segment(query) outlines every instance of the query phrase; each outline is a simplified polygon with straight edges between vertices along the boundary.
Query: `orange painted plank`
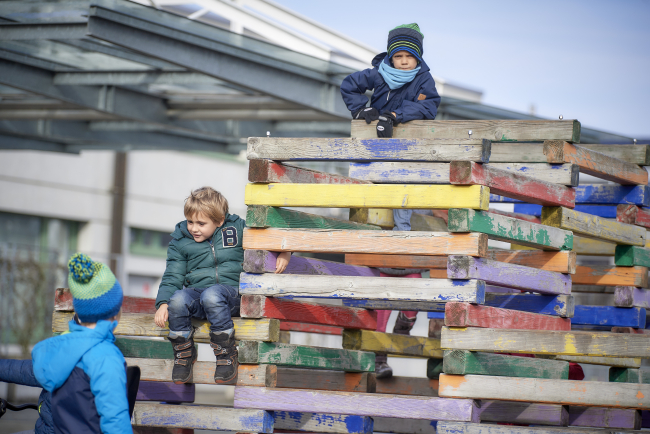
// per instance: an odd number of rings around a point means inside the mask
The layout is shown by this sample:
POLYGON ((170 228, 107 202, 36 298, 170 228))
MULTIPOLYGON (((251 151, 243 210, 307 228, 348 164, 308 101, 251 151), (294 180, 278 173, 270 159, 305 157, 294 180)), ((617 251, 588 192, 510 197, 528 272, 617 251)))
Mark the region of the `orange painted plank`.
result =
POLYGON ((582 265, 576 266, 576 272, 572 277, 572 283, 578 285, 624 286, 632 286, 646 288, 648 285, 648 268, 638 266, 630 267, 602 266, 595 266, 591 267, 582 265))

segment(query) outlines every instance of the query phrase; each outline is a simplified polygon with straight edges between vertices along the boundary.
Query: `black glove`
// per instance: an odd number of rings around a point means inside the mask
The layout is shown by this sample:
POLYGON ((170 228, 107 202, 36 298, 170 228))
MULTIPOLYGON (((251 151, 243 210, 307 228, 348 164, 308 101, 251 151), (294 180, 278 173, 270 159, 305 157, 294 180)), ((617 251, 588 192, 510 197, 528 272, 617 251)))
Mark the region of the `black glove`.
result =
POLYGON ((366 123, 369 124, 373 121, 377 120, 379 117, 379 113, 376 108, 368 107, 364 107, 359 110, 353 114, 353 119, 365 119, 366 123))
POLYGON ((395 115, 388 111, 383 113, 378 117, 379 121, 376 128, 377 130, 377 137, 384 138, 391 138, 393 135, 393 126, 398 124, 398 122, 395 115))

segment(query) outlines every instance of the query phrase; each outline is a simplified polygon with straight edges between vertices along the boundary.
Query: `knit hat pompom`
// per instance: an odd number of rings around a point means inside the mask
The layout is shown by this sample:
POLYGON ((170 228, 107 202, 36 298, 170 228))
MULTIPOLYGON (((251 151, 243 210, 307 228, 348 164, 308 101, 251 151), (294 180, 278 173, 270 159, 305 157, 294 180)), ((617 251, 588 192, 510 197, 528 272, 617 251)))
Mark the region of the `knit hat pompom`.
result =
POLYGON ((414 55, 421 63, 423 52, 423 40, 424 36, 421 32, 417 23, 411 23, 398 26, 393 29, 389 32, 387 46, 387 52, 390 59, 397 51, 406 51, 414 55))
POLYGON ((73 279, 78 282, 83 283, 88 283, 92 278, 95 272, 95 264, 90 257, 82 253, 77 253, 69 260, 68 265, 69 270, 73 279))

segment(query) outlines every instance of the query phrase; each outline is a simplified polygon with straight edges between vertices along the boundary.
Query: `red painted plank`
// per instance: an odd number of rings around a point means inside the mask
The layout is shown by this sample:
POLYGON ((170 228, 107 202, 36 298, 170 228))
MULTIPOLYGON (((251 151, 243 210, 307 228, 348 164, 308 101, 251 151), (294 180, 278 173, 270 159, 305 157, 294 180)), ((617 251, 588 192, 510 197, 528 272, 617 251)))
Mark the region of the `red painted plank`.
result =
POLYGON ((269 183, 273 182, 280 183, 315 183, 338 184, 371 184, 369 182, 334 174, 307 169, 285 164, 278 163, 271 160, 250 160, 249 167, 248 178, 250 182, 269 183))
MULTIPOLYGON (((155 314, 156 310, 155 305, 155 299, 140 297, 124 296, 123 300, 122 311, 124 313, 140 313, 155 314)), ((58 288, 55 294, 54 311, 74 311, 73 307, 72 296, 68 288, 58 288)))
POLYGON ((280 324, 280 331, 292 331, 310 333, 324 334, 333 335, 342 335, 343 328, 341 327, 332 326, 317 324, 312 324, 302 323, 287 321, 282 321, 280 324))
POLYGON ((496 194, 531 203, 547 206, 562 206, 570 208, 575 208, 575 190, 572 188, 540 180, 527 176, 499 169, 469 161, 455 161, 450 163, 450 183, 458 185, 480 185, 489 186, 491 194, 496 194))
POLYGON ((619 204, 617 207, 617 221, 622 223, 633 224, 644 227, 650 228, 650 209, 640 208, 635 205, 619 204))
POLYGON ((532 330, 548 330, 571 331, 571 320, 568 318, 564 318, 487 306, 473 305, 469 303, 453 302, 448 302, 445 307, 445 325, 452 327, 471 327, 532 330))

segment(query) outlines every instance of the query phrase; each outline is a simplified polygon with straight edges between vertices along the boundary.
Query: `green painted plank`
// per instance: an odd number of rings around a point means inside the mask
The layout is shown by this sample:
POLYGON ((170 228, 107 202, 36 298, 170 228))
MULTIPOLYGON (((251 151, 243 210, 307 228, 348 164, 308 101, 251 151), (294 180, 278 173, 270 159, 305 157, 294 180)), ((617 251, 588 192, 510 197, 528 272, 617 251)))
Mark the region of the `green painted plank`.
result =
POLYGON ((295 345, 291 344, 262 342, 256 341, 240 341, 239 348, 239 362, 243 364, 274 364, 274 365, 324 369, 353 372, 373 372, 375 368, 375 354, 371 352, 295 345))
POLYGON ((358 223, 347 220, 326 217, 282 208, 263 205, 250 205, 247 210, 246 221, 247 226, 253 228, 294 228, 317 229, 341 229, 364 230, 381 230, 381 227, 374 225, 358 223))
POLYGON ((463 350, 446 351, 443 361, 443 373, 462 375, 469 374, 499 376, 556 379, 568 379, 569 369, 569 362, 488 353, 474 352, 463 350))
POLYGON ((501 215, 469 209, 457 209, 449 209, 448 218, 448 227, 450 232, 478 232, 487 234, 490 238, 546 250, 571 250, 573 246, 573 232, 501 215))
POLYGON ((427 360, 427 367, 426 372, 427 378, 432 379, 438 379, 441 373, 443 373, 443 359, 431 358, 427 360))
POLYGON ((641 377, 641 372, 639 369, 616 367, 609 367, 609 382, 632 383, 640 383, 641 377))
POLYGON ((125 357, 134 358, 167 359, 174 359, 174 352, 171 343, 166 340, 164 341, 145 339, 116 338, 115 344, 120 350, 125 357))
POLYGON ((637 266, 650 267, 650 249, 638 246, 622 245, 617 245, 615 251, 615 265, 620 266, 637 266))

